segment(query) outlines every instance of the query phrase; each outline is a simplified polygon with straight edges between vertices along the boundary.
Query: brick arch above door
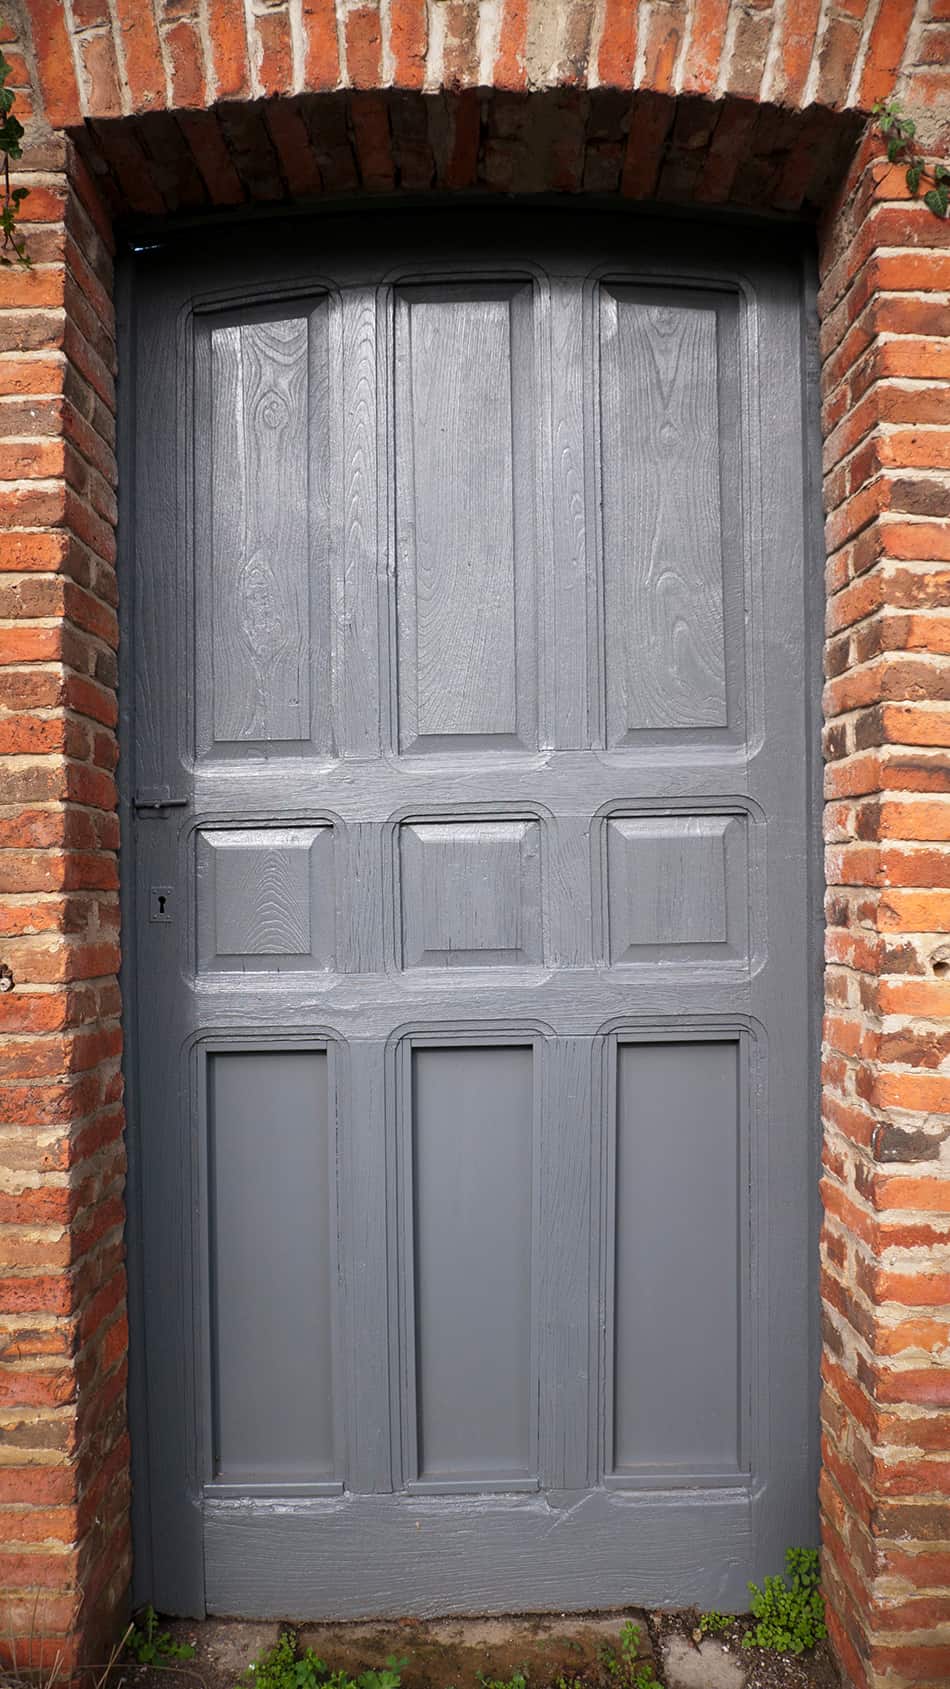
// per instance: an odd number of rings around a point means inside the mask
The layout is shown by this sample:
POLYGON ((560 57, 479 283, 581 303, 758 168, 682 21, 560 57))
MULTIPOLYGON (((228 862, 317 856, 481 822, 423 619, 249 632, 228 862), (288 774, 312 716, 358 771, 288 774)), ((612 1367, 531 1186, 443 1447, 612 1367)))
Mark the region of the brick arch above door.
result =
POLYGON ((950 1558, 944 1449, 950 1436, 950 1194, 941 1147, 950 1101, 950 997, 940 953, 950 931, 947 582, 950 229, 909 198, 875 138, 856 139, 873 99, 898 89, 930 149, 945 144, 950 52, 946 0, 775 0, 531 0, 391 0, 388 6, 312 0, 249 7, 222 0, 8 0, 2 34, 27 132, 25 227, 35 269, 0 272, 0 947, 16 986, 0 998, 0 1240, 6 1251, 0 1317, 0 1599, 3 1635, 33 1635, 36 1658, 99 1659, 128 1587, 125 1283, 115 791, 116 641, 113 229, 118 220, 312 199, 326 194, 438 189, 566 193, 808 216, 818 226, 828 600, 826 735, 829 852, 823 1086, 825 1225, 823 1237, 825 1575, 837 1654, 855 1683, 898 1687, 915 1673, 950 1679, 950 1558))
POLYGON ((46 118, 55 127, 162 110, 202 110, 214 104, 339 89, 500 90, 615 88, 721 99, 726 96, 793 110, 815 107, 863 110, 912 75, 919 102, 938 92, 940 7, 933 16, 915 0, 892 0, 885 6, 837 0, 826 6, 807 0, 786 6, 731 0, 545 0, 396 0, 267 0, 250 8, 230 0, 115 0, 17 0, 31 27, 46 118))

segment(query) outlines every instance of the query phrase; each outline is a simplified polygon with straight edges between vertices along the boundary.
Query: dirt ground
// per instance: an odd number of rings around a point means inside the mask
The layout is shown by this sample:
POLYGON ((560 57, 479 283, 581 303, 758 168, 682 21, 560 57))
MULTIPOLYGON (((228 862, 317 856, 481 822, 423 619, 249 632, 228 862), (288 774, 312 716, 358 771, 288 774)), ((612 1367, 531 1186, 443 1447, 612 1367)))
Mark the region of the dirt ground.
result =
MULTIPOLYGON (((389 1654, 407 1660, 402 1672, 403 1689, 482 1689, 482 1679, 505 1680, 523 1669, 530 1689, 551 1689, 563 1676, 569 1685, 579 1678, 587 1689, 613 1689, 600 1654, 605 1645, 618 1649, 621 1626, 630 1619, 640 1626, 642 1659, 651 1659, 658 1681, 671 1689, 797 1689, 839 1689, 839 1676, 825 1644, 798 1658, 742 1648, 747 1623, 739 1618, 722 1637, 701 1639, 697 1613, 643 1612, 632 1609, 603 1614, 320 1624, 295 1627, 301 1649, 310 1646, 332 1668, 344 1668, 353 1673, 382 1665, 389 1654)), ((166 1627, 175 1643, 188 1642, 195 1646, 195 1657, 184 1666, 172 1661, 156 1670, 127 1662, 119 1669, 127 1689, 238 1689, 249 1663, 274 1643, 283 1624, 209 1619, 203 1622, 169 1621, 166 1627)))

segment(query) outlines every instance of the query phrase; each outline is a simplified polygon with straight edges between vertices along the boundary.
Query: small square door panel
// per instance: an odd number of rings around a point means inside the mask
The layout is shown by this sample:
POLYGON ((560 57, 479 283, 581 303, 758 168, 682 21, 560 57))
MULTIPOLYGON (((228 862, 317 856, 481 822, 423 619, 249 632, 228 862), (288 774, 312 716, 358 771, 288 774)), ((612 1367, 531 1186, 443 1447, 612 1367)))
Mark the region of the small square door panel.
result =
POLYGON ((725 961, 744 958, 748 952, 747 820, 743 815, 706 813, 612 816, 607 825, 606 912, 610 962, 622 964, 661 960, 702 960, 725 961))
POLYGON ((402 966, 406 968, 517 965, 541 961, 540 876, 540 826, 533 820, 489 821, 469 820, 449 823, 421 822, 402 825, 400 832, 402 966))
POLYGON ((283 972, 292 969, 325 969, 334 966, 334 887, 332 827, 312 827, 200 830, 197 849, 199 966, 203 970, 283 972))

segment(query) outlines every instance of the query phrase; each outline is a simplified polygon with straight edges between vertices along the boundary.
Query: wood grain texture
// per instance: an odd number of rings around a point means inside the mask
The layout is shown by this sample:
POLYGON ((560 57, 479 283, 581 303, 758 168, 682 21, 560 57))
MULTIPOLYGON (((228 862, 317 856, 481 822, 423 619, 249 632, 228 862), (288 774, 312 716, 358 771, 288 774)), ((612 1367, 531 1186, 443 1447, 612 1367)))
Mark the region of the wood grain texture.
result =
POLYGON ((482 966, 541 961, 540 829, 538 822, 500 822, 472 821, 451 823, 412 823, 400 829, 402 957, 404 966, 482 966))
POLYGON ((217 741, 295 741, 310 737, 310 650, 308 456, 308 324, 305 316, 229 325, 212 330, 212 641, 214 688, 214 736, 217 741))
MULTIPOLYGON (((520 743, 526 727, 519 698, 519 670, 529 656, 518 644, 533 635, 520 618, 514 478, 522 467, 516 432, 525 422, 513 415, 513 346, 511 290, 491 289, 480 293, 434 297, 405 290, 397 304, 395 368, 398 653, 400 737, 403 748, 496 740, 520 743)), ((536 736, 537 699, 533 699, 536 736)))
POLYGON ((608 838, 611 938, 611 954, 616 960, 634 946, 725 942, 727 929, 727 899, 725 836, 730 819, 719 816, 617 818, 610 823, 608 838))
POLYGON ((628 290, 606 289, 601 293, 602 425, 601 447, 606 617, 608 743, 618 744, 640 729, 723 727, 728 723, 726 683, 719 457, 726 448, 719 427, 717 325, 716 310, 680 306, 660 296, 654 304, 628 290))
POLYGON ((333 836, 331 828, 201 828, 197 838, 197 875, 199 968, 249 969, 321 968, 333 965, 335 954, 335 873, 333 836))
POLYGON ((216 1502, 206 1507, 208 1606, 211 1613, 241 1617, 252 1609, 262 1617, 281 1618, 288 1612, 338 1617, 468 1614, 589 1610, 628 1607, 632 1589, 645 1605, 663 1606, 675 1585, 684 1603, 740 1611, 748 1599, 745 1569, 755 1560, 756 1538, 752 1503, 742 1491, 711 1497, 701 1510, 690 1496, 632 1497, 596 1491, 568 1491, 558 1498, 522 1496, 440 1497, 413 1496, 408 1506, 384 1497, 358 1496, 310 1503, 216 1502))
POLYGON ((545 594, 550 596, 553 626, 549 664, 554 743, 561 748, 590 744, 588 659, 589 613, 594 600, 588 557, 585 401, 588 381, 583 338, 583 299, 575 283, 558 281, 551 289, 551 348, 552 378, 550 393, 551 475, 551 549, 553 553, 553 578, 545 578, 545 594))
POLYGON ((156 311, 143 322, 137 351, 141 367, 164 378, 150 382, 149 413, 155 432, 137 429, 134 444, 134 480, 152 516, 148 525, 140 525, 135 534, 137 615, 131 633, 135 653, 131 667, 136 731, 128 752, 134 759, 133 791, 138 795, 178 795, 188 789, 181 779, 183 690, 176 678, 177 656, 173 656, 169 674, 168 653, 179 653, 182 613, 187 609, 181 576, 189 518, 186 480, 183 474, 184 443, 180 426, 178 382, 170 376, 175 360, 175 326, 162 311, 156 311))
POLYGON ((750 908, 749 833, 755 826, 744 813, 664 812, 659 808, 637 815, 613 815, 606 821, 603 899, 607 952, 612 963, 672 962, 678 957, 724 964, 747 957, 754 911, 750 908))
POLYGON ((381 709, 378 581, 381 565, 378 525, 377 398, 378 360, 375 289, 366 287, 350 291, 343 300, 342 346, 343 400, 340 431, 342 458, 336 469, 336 485, 342 489, 343 515, 342 552, 342 582, 337 592, 341 622, 336 642, 338 671, 335 677, 340 747, 346 755, 368 758, 379 753, 381 709))
POLYGON ((283 832, 272 835, 246 834, 234 838, 220 837, 215 841, 216 948, 220 955, 253 954, 258 955, 309 954, 311 947, 310 912, 310 836, 283 832))

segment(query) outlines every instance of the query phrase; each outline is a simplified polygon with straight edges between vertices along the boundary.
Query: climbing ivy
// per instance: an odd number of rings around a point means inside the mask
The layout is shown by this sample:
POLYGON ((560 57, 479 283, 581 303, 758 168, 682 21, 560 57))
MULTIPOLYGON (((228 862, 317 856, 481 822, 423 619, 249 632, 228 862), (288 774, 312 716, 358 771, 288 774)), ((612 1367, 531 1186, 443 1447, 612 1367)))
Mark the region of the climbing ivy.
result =
POLYGON ((946 220, 950 206, 950 168, 942 161, 928 167, 915 142, 916 126, 912 119, 904 115, 900 102, 895 99, 877 101, 872 108, 872 114, 885 141, 888 161, 893 164, 904 164, 907 187, 913 197, 918 197, 922 183, 929 182, 930 186, 923 195, 924 204, 937 216, 946 220))
POLYGON ((17 263, 27 268, 31 267, 31 261, 23 238, 17 227, 17 219, 21 204, 30 191, 22 187, 11 189, 10 178, 10 161, 22 157, 23 126, 13 113, 14 93, 5 85, 12 69, 4 54, 0 50, 0 153, 3 157, 2 189, 0 193, 0 264, 7 265, 17 263))

